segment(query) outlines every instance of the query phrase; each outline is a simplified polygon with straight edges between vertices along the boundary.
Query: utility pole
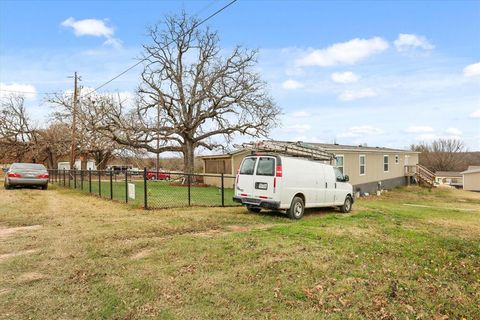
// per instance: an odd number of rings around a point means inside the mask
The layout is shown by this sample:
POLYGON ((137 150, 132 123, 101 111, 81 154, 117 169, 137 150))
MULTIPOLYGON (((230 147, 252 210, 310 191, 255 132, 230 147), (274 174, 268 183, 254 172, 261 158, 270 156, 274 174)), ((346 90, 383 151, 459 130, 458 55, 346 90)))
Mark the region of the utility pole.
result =
POLYGON ((76 120, 77 104, 78 84, 77 86, 78 80, 77 72, 75 72, 74 75, 74 91, 73 95, 72 112, 72 123, 71 140, 70 161, 70 170, 73 170, 75 162, 76 137, 76 120))
POLYGON ((158 180, 159 162, 159 152, 158 152, 160 144, 160 137, 159 133, 160 123, 160 107, 157 103, 157 141, 156 145, 157 149, 156 158, 156 173, 157 177, 156 177, 158 180))

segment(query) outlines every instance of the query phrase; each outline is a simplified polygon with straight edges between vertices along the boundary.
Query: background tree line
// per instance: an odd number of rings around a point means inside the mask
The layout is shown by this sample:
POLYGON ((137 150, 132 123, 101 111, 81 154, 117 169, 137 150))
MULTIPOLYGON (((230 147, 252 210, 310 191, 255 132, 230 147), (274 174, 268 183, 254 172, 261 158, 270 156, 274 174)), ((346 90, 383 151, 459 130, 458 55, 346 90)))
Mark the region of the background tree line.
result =
MULTIPOLYGON (((278 124, 280 111, 268 93, 267 86, 255 69, 257 62, 257 51, 238 46, 227 52, 221 48, 218 33, 207 27, 199 28, 200 20, 183 13, 179 15, 168 16, 161 22, 148 28, 149 44, 144 45, 141 60, 143 67, 133 101, 122 99, 119 95, 105 94, 85 90, 79 97, 76 111, 77 119, 76 154, 84 157, 93 157, 99 168, 104 168, 113 155, 120 151, 143 155, 150 153, 158 155, 165 152, 181 153, 183 160, 183 170, 191 173, 194 169, 194 154, 200 148, 211 150, 225 148, 238 134, 255 138, 267 137, 270 130, 278 124)), ((49 167, 56 167, 57 160, 69 152, 73 97, 69 92, 58 92, 47 97, 46 102, 54 108, 47 127, 34 126, 25 109, 23 96, 13 95, 1 98, 0 151, 4 160, 45 162, 49 167)))

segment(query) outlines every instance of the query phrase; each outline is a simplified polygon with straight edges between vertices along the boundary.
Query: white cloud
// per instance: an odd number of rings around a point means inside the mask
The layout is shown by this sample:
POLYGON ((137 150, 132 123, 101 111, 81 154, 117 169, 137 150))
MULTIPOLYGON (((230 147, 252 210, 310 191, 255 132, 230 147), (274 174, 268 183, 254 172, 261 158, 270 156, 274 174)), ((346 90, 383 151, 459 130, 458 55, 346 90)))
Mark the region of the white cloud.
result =
POLYGON ((426 134, 422 134, 416 137, 415 139, 419 141, 431 141, 439 138, 439 136, 435 134, 431 133, 424 133, 426 134))
POLYGON ((355 82, 359 80, 359 76, 354 73, 350 71, 345 71, 347 72, 336 72, 331 74, 331 77, 332 81, 339 83, 351 83, 355 82))
POLYGON ((362 39, 356 38, 346 42, 333 44, 332 46, 322 49, 314 50, 305 56, 296 61, 297 65, 302 66, 318 66, 325 67, 345 64, 350 65, 360 61, 370 56, 381 52, 388 49, 389 45, 386 41, 379 37, 375 37, 368 39, 362 39))
POLYGON ((68 28, 72 28, 76 36, 91 36, 104 37, 108 38, 113 36, 114 32, 113 28, 109 27, 105 24, 105 21, 94 19, 75 20, 75 18, 71 17, 62 22, 61 25, 68 28))
POLYGON ((298 89, 304 87, 304 84, 300 82, 295 80, 290 79, 288 80, 287 80, 282 83, 282 87, 285 89, 289 90, 293 90, 298 89))
POLYGON ((446 128, 446 133, 453 136, 460 136, 462 135, 462 131, 458 130, 460 129, 454 128, 448 128, 447 130, 446 128))
POLYGON ((298 133, 302 134, 310 130, 311 130, 311 126, 308 124, 297 124, 293 125, 290 125, 283 128, 282 127, 282 131, 289 133, 298 133))
POLYGON ((28 84, 24 84, 14 83, 10 84, 0 83, 0 97, 4 97, 10 95, 22 95, 27 99, 31 100, 35 99, 37 95, 37 91, 35 87, 35 86, 28 84))
POLYGON ((339 138, 354 138, 368 136, 374 135, 378 135, 384 133, 384 132, 381 128, 375 127, 368 125, 363 125, 361 126, 355 126, 351 127, 346 131, 338 135, 339 138))
POLYGON ((473 118, 480 118, 480 109, 479 109, 475 111, 470 114, 470 117, 473 118))
POLYGON ((297 118, 301 118, 310 117, 311 115, 311 113, 304 111, 297 111, 299 112, 294 112, 290 115, 293 117, 297 118))
POLYGON ((434 132, 434 130, 432 127, 426 126, 411 126, 406 129, 405 128, 405 132, 410 133, 423 133, 434 132))
POLYGON ((343 92, 339 95, 338 99, 342 101, 350 101, 359 99, 364 98, 377 96, 378 94, 376 91, 370 88, 364 88, 366 89, 354 90, 347 90, 343 92))
POLYGON ((89 36, 102 37, 106 38, 104 45, 108 45, 118 49, 122 47, 122 41, 114 37, 114 31, 113 27, 107 26, 105 20, 91 19, 75 20, 75 18, 71 17, 62 22, 61 25, 64 27, 73 29, 74 34, 78 37, 81 36, 89 36))
POLYGON ((413 49, 420 48, 426 50, 430 50, 434 49, 434 45, 433 45, 423 36, 412 34, 399 34, 398 38, 394 41, 394 44, 397 50, 401 52, 403 51, 407 51, 413 49))
POLYGON ((467 66, 463 69, 463 72, 464 76, 469 77, 479 76, 480 74, 480 62, 472 64, 471 64, 467 66))

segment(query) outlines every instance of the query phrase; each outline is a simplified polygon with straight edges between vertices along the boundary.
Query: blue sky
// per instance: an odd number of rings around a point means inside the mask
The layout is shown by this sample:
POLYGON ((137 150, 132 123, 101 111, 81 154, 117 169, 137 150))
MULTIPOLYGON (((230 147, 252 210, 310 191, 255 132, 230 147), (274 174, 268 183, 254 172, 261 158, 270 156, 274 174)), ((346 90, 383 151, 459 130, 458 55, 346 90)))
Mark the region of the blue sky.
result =
MULTIPOLYGON (((221 44, 226 51, 238 44, 259 50, 259 71, 269 84, 272 96, 283 110, 282 126, 271 131, 271 138, 319 142, 336 142, 348 144, 366 143, 371 146, 406 147, 410 144, 442 137, 453 137, 463 139, 470 150, 480 150, 480 1, 394 1, 344 1, 239 1, 207 23, 219 32, 221 44)), ((50 110, 43 100, 42 92, 60 91, 71 88, 71 79, 66 78, 76 70, 81 76, 85 87, 97 86, 134 63, 141 52, 141 44, 148 42, 145 26, 158 22, 165 14, 176 13, 183 9, 204 18, 229 1, 29 1, 4 1, 0 3, 0 90, 36 91, 28 96, 28 109, 34 119, 42 126, 50 110)), ((109 91, 132 92, 138 83, 139 69, 135 69, 103 89, 109 91)))

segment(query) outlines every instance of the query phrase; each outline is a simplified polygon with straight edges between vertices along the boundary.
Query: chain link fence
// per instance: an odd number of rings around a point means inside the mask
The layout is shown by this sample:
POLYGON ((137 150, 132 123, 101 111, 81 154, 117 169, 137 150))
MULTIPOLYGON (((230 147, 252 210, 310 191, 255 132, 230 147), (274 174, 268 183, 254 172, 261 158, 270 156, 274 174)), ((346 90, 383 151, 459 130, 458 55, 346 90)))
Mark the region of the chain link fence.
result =
POLYGON ((149 171, 145 169, 141 171, 84 170, 63 170, 49 169, 49 182, 62 187, 74 189, 101 197, 130 204, 147 209, 174 208, 192 206, 206 206, 214 207, 237 206, 238 204, 233 201, 235 177, 222 174, 190 174, 179 172, 149 171))

